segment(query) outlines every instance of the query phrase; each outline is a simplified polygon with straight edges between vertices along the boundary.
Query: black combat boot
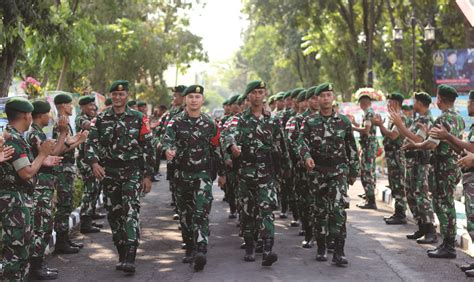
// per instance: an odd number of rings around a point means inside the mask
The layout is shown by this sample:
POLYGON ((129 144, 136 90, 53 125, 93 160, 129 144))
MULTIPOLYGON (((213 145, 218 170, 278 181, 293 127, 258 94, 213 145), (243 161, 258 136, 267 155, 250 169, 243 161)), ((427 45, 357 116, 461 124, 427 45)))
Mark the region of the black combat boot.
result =
POLYGON ((96 220, 105 218, 106 215, 98 212, 94 212, 91 216, 92 220, 96 220))
POLYGON ((395 211, 394 215, 389 218, 388 218, 385 220, 386 224, 392 225, 396 225, 407 224, 407 221, 405 212, 402 208, 397 206, 395 210, 395 211))
POLYGON ((79 252, 80 248, 75 247, 71 246, 68 240, 67 233, 65 232, 58 232, 57 235, 56 240, 55 249, 54 253, 59 254, 74 254, 79 252))
POLYGON ((326 242, 326 238, 323 234, 323 236, 319 236, 316 240, 317 244, 317 250, 316 261, 327 261, 326 242))
POLYGON ((264 247, 263 254, 262 266, 270 266, 278 260, 278 257, 276 253, 272 252, 272 248, 274 243, 274 238, 267 238, 263 240, 264 247))
POLYGON ((199 243, 197 246, 197 252, 194 261, 194 270, 197 271, 202 271, 207 262, 206 253, 207 255, 207 245, 202 243, 199 243))
POLYGON ((290 224, 290 227, 299 227, 299 225, 300 225, 298 221, 294 220, 292 220, 290 224))
POLYGON ((327 235, 326 239, 327 245, 327 251, 330 252, 334 252, 335 246, 335 241, 334 237, 330 236, 332 235, 327 235))
POLYGON ((452 259, 456 258, 455 242, 455 238, 446 238, 441 246, 436 249, 432 251, 428 251, 428 257, 433 258, 447 258, 452 259))
POLYGON ((92 227, 93 226, 100 229, 101 228, 105 227, 104 226, 103 224, 95 222, 94 220, 92 223, 92 227))
POLYGON ((97 233, 100 232, 100 229, 92 225, 92 218, 88 216, 82 216, 81 219, 81 223, 80 232, 83 234, 93 233, 97 233))
POLYGON ((409 239, 414 240, 418 239, 422 237, 426 234, 427 231, 425 230, 426 225, 421 223, 422 222, 418 221, 418 230, 411 234, 406 235, 406 238, 409 239))
POLYGON ((460 268, 463 272, 465 272, 469 270, 474 270, 474 263, 469 263, 471 264, 461 265, 460 268))
POLYGON ((126 246, 121 244, 120 245, 116 245, 116 247, 119 257, 119 261, 116 265, 116 270, 122 271, 123 269, 123 264, 125 260, 126 250, 126 246))
POLYGON ((126 250, 124 262, 122 265, 122 270, 127 273, 135 273, 136 268, 135 265, 136 254, 137 250, 137 246, 135 245, 127 245, 126 248, 126 250))
POLYGON ((248 262, 252 262, 255 261, 255 257, 254 252, 255 246, 253 238, 245 238, 245 252, 244 261, 248 262))
POLYGON ((177 213, 173 215, 173 220, 179 220, 180 218, 179 213, 178 215, 177 213))
POLYGON ((47 267, 43 266, 43 258, 39 257, 31 257, 30 260, 30 274, 32 279, 37 280, 54 280, 58 278, 58 273, 53 271, 50 271, 47 267))
POLYGON ((332 262, 338 266, 342 266, 348 264, 348 262, 345 256, 344 251, 345 240, 342 238, 339 237, 335 239, 335 247, 332 262))
POLYGON ((424 224, 425 235, 423 239, 418 239, 417 242, 419 244, 434 244, 438 242, 436 232, 436 230, 433 224, 431 223, 426 223, 428 224, 424 224))
POLYGON ((376 210, 377 208, 375 198, 375 196, 373 196, 369 198, 368 197, 366 203, 362 204, 357 204, 357 208, 358 207, 362 209, 372 209, 376 210))
POLYGON ((313 244, 313 236, 312 232, 311 227, 308 226, 308 224, 305 224, 305 228, 304 233, 305 239, 302 243, 302 247, 305 248, 312 248, 313 244))
POLYGON ((188 248, 187 247, 185 252, 185 256, 182 260, 182 263, 192 263, 194 261, 196 253, 193 247, 192 246, 188 248))
POLYGON ((467 270, 465 271, 465 275, 468 277, 474 277, 474 269, 470 269, 472 270, 467 270))

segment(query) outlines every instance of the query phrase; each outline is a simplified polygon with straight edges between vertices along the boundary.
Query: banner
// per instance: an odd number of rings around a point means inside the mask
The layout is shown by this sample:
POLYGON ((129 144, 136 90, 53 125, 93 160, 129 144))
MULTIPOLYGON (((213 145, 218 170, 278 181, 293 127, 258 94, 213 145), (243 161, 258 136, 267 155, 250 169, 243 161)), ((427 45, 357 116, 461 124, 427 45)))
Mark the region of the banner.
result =
POLYGON ((447 84, 455 87, 458 91, 467 93, 470 90, 474 89, 474 49, 447 49, 445 50, 438 50, 433 54, 434 74, 436 85, 443 84, 447 84))

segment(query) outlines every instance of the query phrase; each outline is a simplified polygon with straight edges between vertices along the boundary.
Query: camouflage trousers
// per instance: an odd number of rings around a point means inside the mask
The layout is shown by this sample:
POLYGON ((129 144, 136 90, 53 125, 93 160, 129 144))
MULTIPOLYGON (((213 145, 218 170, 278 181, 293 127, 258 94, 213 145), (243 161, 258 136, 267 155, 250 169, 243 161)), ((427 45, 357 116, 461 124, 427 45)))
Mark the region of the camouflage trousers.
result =
POLYGON ((407 159, 407 163, 405 177, 405 185, 407 197, 407 202, 414 217, 420 224, 433 223, 434 221, 434 215, 429 188, 429 180, 431 168, 429 164, 425 165, 421 164, 414 159, 407 159))
POLYGON ((463 175, 463 184, 465 200, 465 206, 467 222, 467 230, 472 238, 474 238, 474 172, 465 172, 463 175))
POLYGON ((312 211, 311 212, 312 203, 308 175, 306 169, 301 167, 297 167, 295 177, 295 192, 297 199, 297 204, 299 213, 301 220, 303 230, 307 230, 312 228, 312 219, 311 221, 312 211))
POLYGON ((361 170, 361 181, 364 188, 365 193, 368 198, 375 197, 376 176, 375 176, 377 148, 378 148, 376 141, 371 141, 364 146, 361 144, 362 149, 361 150, 360 162, 361 170))
POLYGON ((232 171, 228 171, 226 177, 225 191, 226 199, 229 204, 231 214, 237 212, 236 194, 237 186, 237 177, 236 172, 232 171))
POLYGON ((180 212, 180 222, 182 233, 184 243, 191 249, 197 246, 195 244, 208 244, 209 230, 209 215, 211 208, 213 199, 212 192, 212 180, 207 172, 192 173, 188 173, 176 170, 175 172, 176 190, 176 195, 177 205, 180 212))
POLYGON ((347 175, 342 174, 332 177, 326 177, 323 173, 314 172, 310 174, 310 182, 312 203, 314 235, 317 239, 328 235, 333 238, 346 238, 346 225, 347 217, 345 209, 348 207, 349 203, 347 192, 348 188, 347 175))
POLYGON ((274 179, 271 177, 267 178, 266 181, 258 181, 262 179, 251 179, 243 177, 239 174, 239 203, 241 210, 242 223, 241 224, 244 238, 249 238, 254 239, 258 235, 261 239, 274 238, 275 232, 273 211, 278 208, 278 200, 276 190, 277 186, 274 179))
POLYGON ((287 212, 290 205, 291 199, 291 193, 293 189, 294 184, 294 180, 292 176, 284 179, 283 176, 280 180, 280 186, 279 195, 281 206, 281 210, 282 214, 287 212))
POLYGON ((36 257, 43 258, 46 248, 51 240, 53 228, 53 199, 55 183, 55 178, 54 174, 40 173, 38 175, 38 181, 33 194, 33 209, 32 213, 33 217, 33 242, 31 248, 31 257, 36 257))
POLYGON ((435 176, 434 176, 433 199, 434 210, 439 220, 442 238, 455 238, 456 232, 456 213, 454 199, 454 193, 456 186, 460 179, 461 174, 453 158, 447 162, 441 161, 434 165, 435 176))
POLYGON ((80 216, 82 217, 87 216, 85 217, 90 217, 94 214, 97 201, 99 197, 100 191, 99 184, 92 171, 92 167, 82 162, 78 162, 78 167, 84 184, 84 188, 81 201, 81 205, 80 216))
POLYGON ((74 182, 75 178, 75 173, 68 171, 63 171, 55 174, 57 183, 57 203, 56 210, 54 218, 54 230, 58 233, 64 233, 69 232, 69 217, 74 208, 73 207, 74 182))
POLYGON ((31 247, 33 219, 31 215, 33 204, 32 196, 22 192, 12 191, 0 190, 0 214, 2 230, 2 243, 3 247, 0 265, 3 267, 3 274, 0 270, 0 280, 23 280, 27 274, 31 247))
POLYGON ((385 150, 385 158, 387 166, 388 172, 388 176, 389 186, 391 190, 392 196, 395 201, 395 212, 405 215, 405 213, 407 206, 407 200, 406 196, 404 179, 405 175, 405 166, 404 161, 402 158, 402 154, 400 150, 395 151, 391 151, 385 150))
POLYGON ((105 178, 99 183, 107 197, 107 218, 111 228, 113 241, 115 245, 133 245, 138 246, 140 234, 139 225, 140 197, 139 199, 141 183, 143 176, 139 168, 135 167, 115 168, 105 167, 105 178))

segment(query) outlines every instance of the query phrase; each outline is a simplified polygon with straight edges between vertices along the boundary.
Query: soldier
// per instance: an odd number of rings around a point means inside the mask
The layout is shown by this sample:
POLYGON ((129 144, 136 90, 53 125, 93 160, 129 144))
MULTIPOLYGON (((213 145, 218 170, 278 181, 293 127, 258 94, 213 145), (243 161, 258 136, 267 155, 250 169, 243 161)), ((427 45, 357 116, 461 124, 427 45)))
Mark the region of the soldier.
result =
MULTIPOLYGON (((85 145, 81 144, 78 149, 78 156, 76 160, 76 163, 82 178, 84 185, 82 197, 80 214, 81 226, 80 230, 82 234, 100 232, 99 227, 101 226, 92 221, 95 219, 103 218, 106 216, 96 213, 95 210, 96 204, 99 197, 99 185, 97 180, 92 172, 92 168, 84 162, 85 150, 85 145)), ((95 108, 95 97, 91 96, 84 96, 79 99, 79 104, 81 109, 81 113, 75 119, 76 132, 81 132, 86 130, 90 130, 91 123, 97 114, 95 108)))
MULTIPOLYGON (((2 249, 1 253, 2 271, 0 275, 0 280, 17 280, 22 281, 27 276, 32 234, 32 215, 34 186, 36 182, 36 174, 43 165, 51 166, 59 163, 59 158, 48 158, 54 147, 54 140, 47 140, 38 146, 38 156, 34 158, 31 148, 22 135, 27 131, 30 126, 32 119, 31 113, 34 109, 33 105, 24 98, 12 98, 5 103, 5 111, 8 121, 6 129, 8 136, 4 143, 15 150, 8 160, 4 159, 0 164, 0 215, 2 230, 2 249)), ((35 264, 33 268, 38 268, 35 264)))
POLYGON ((402 108, 403 113, 406 117, 411 118, 413 118, 414 108, 414 106, 412 105, 403 105, 402 108))
POLYGON ((194 269, 198 271, 202 270, 207 262, 206 257, 209 232, 209 221, 208 216, 211 209, 212 199, 211 159, 219 159, 219 186, 223 186, 225 179, 223 175, 223 165, 220 152, 219 141, 219 129, 210 116, 201 112, 201 108, 204 102, 204 88, 199 85, 191 85, 182 93, 185 98, 186 106, 184 111, 174 116, 169 122, 166 129, 166 133, 162 141, 162 145, 168 161, 175 160, 176 169, 174 177, 176 182, 177 190, 176 196, 178 208, 181 212, 180 222, 184 241, 186 245, 186 255, 182 263, 190 263, 194 260, 194 269))
MULTIPOLYGON (((431 198, 429 191, 429 179, 431 168, 429 163, 430 159, 430 152, 425 150, 418 150, 414 151, 408 151, 404 152, 406 161, 405 186, 408 204, 412 213, 418 224, 418 230, 412 234, 405 236, 409 239, 417 239, 417 243, 422 244, 428 244, 437 243, 436 230, 434 226, 434 216, 431 198), (424 235, 425 239, 421 239, 424 235)), ((414 111, 418 114, 409 128, 406 127, 404 122, 400 113, 393 110, 389 110, 389 114, 390 118, 397 128, 400 134, 409 139, 419 143, 423 142, 428 136, 428 132, 425 128, 430 128, 433 124, 433 119, 430 112, 429 107, 431 103, 431 96, 425 92, 420 92, 414 94, 414 111)), ((409 142, 405 138, 405 143, 409 142)))
POLYGON ((148 107, 146 102, 142 101, 138 101, 137 104, 137 110, 143 114, 145 116, 149 115, 148 114, 148 107))
MULTIPOLYGON (((86 140, 88 132, 86 130, 76 142, 63 142, 66 147, 60 155, 63 157, 62 164, 54 168, 54 172, 57 179, 57 199, 58 199, 54 221, 54 228, 57 235, 55 247, 55 253, 62 254, 69 254, 78 253, 83 246, 83 244, 72 242, 69 238, 69 217, 73 209, 73 201, 75 172, 75 148, 86 140)), ((54 97, 54 101, 58 114, 58 119, 69 119, 73 112, 72 97, 67 94, 59 94, 54 97)), ((58 123, 53 127, 53 139, 58 139, 60 134, 58 123)), ((69 136, 73 134, 72 128, 69 124, 69 136)))
POLYGON ((378 147, 376 136, 376 130, 375 126, 372 122, 372 119, 376 116, 371 106, 371 96, 367 93, 362 93, 358 98, 360 108, 364 111, 364 115, 362 124, 358 124, 353 117, 349 116, 353 125, 353 130, 360 133, 360 139, 361 155, 360 159, 361 163, 360 165, 361 169, 361 181, 365 191, 365 195, 359 195, 366 199, 366 203, 356 205, 362 209, 377 209, 375 198, 375 192, 376 180, 375 176, 376 162, 376 155, 378 147))
MULTIPOLYGON (((387 128, 384 125, 384 123, 380 115, 376 115, 372 121, 374 125, 379 127, 383 137, 383 141, 388 172, 389 187, 390 187, 392 195, 395 201, 395 211, 393 215, 384 219, 387 224, 406 224, 406 196, 404 184, 405 165, 404 156, 401 151, 403 136, 400 136, 398 128, 390 121, 387 128)), ((404 98, 402 94, 395 92, 388 96, 387 109, 400 114, 404 98)), ((401 115, 405 127, 410 127, 412 121, 404 115, 401 115)))
POLYGON ((279 112, 283 111, 285 106, 283 99, 284 92, 280 92, 276 94, 275 97, 276 106, 274 112, 278 113, 279 112))
POLYGON ((326 261, 326 236, 328 232, 335 241, 335 248, 332 261, 339 267, 348 263, 344 253, 344 249, 346 234, 346 214, 345 210, 349 205, 349 199, 347 195, 348 186, 353 185, 359 172, 359 163, 356 145, 350 121, 347 117, 333 111, 334 94, 332 83, 324 83, 319 85, 314 95, 319 96, 320 113, 312 114, 303 120, 298 141, 300 150, 300 155, 305 161, 305 165, 309 172, 313 203, 315 235, 318 247, 316 261, 326 261))
POLYGON ((137 101, 133 100, 131 100, 127 102, 127 106, 133 110, 138 111, 137 101))
MULTIPOLYGON (((459 181, 461 176, 461 172, 456 164, 458 155, 448 142, 434 137, 440 137, 434 134, 425 141, 421 143, 409 143, 402 148, 407 149, 412 149, 433 150, 433 158, 432 162, 434 169, 433 206, 440 222, 441 234, 443 238, 443 243, 435 249, 428 251, 428 256, 432 258, 456 258, 455 244, 456 228, 456 212, 454 204, 454 193, 456 186, 459 181)), ((440 128, 445 127, 448 132, 460 140, 465 126, 463 119, 457 112, 454 107, 454 102, 458 96, 457 92, 453 87, 446 85, 438 85, 437 106, 442 112, 441 116, 435 120, 434 126, 440 128)))
POLYGON ((130 273, 135 273, 135 260, 139 239, 139 224, 140 192, 149 193, 152 184, 151 178, 154 174, 153 168, 155 160, 155 152, 151 143, 152 139, 151 132, 147 125, 147 118, 141 113, 133 110, 127 106, 128 92, 128 81, 119 80, 112 83, 109 90, 113 102, 112 106, 97 116, 95 123, 91 123, 91 130, 86 147, 86 155, 83 161, 90 165, 95 176, 99 181, 109 201, 107 205, 108 218, 112 231, 113 240, 119 255, 119 262, 115 269, 130 273))
POLYGON ((267 93, 265 82, 257 80, 249 83, 244 93, 250 103, 251 107, 233 118, 229 132, 224 144, 226 151, 231 152, 234 158, 238 159, 238 163, 232 164, 238 166, 239 192, 244 239, 246 244, 244 260, 249 262, 255 261, 254 252, 256 228, 260 229, 260 236, 263 240, 263 255, 262 266, 270 266, 277 261, 277 254, 272 252, 275 231, 273 210, 277 208, 278 204, 276 192, 277 175, 281 170, 280 165, 285 171, 289 171, 289 158, 284 141, 283 133, 279 121, 268 112, 264 111, 264 100, 267 93))

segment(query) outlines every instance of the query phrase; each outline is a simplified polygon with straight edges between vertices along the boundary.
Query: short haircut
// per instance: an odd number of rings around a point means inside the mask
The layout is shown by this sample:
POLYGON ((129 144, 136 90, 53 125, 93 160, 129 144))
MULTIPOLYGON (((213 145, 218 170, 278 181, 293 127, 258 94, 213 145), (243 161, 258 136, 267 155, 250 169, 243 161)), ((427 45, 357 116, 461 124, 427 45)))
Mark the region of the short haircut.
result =
POLYGON ((7 116, 8 121, 14 121, 18 119, 20 114, 23 113, 12 109, 7 108, 6 107, 5 112, 7 116))

